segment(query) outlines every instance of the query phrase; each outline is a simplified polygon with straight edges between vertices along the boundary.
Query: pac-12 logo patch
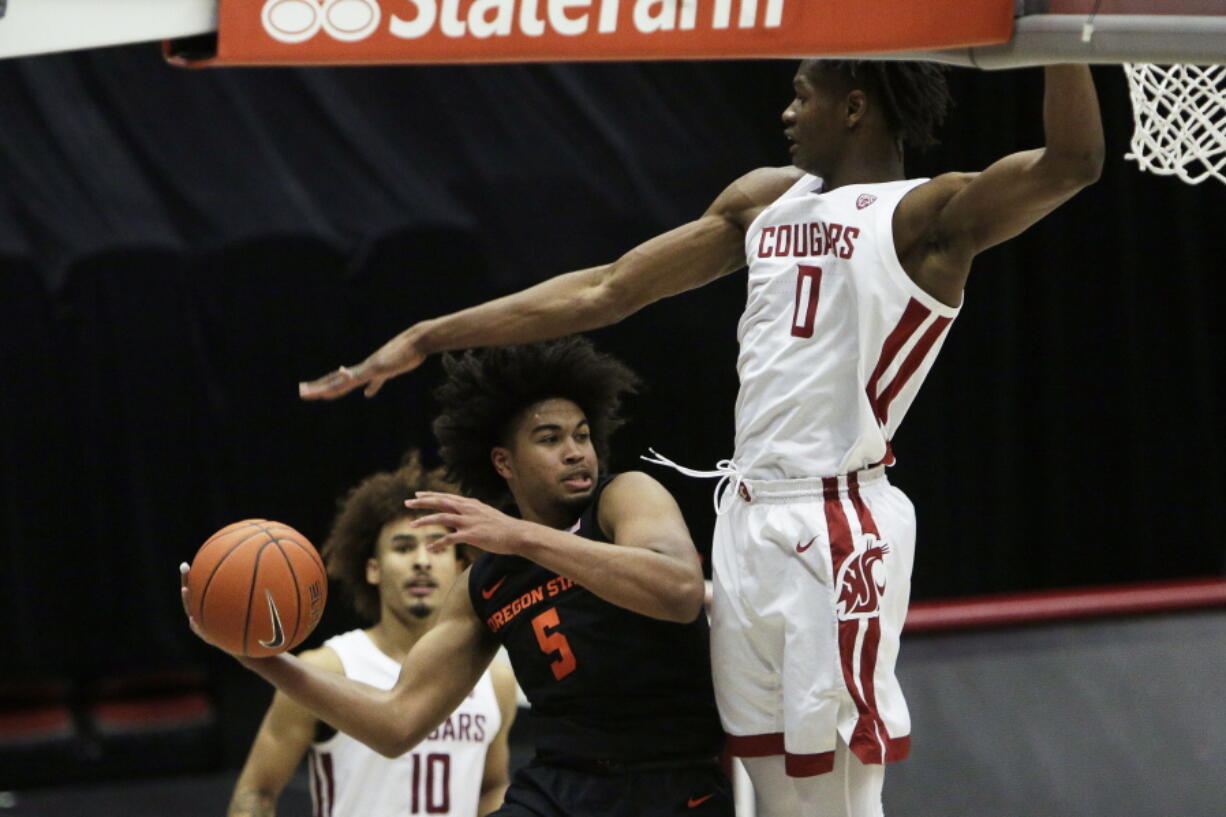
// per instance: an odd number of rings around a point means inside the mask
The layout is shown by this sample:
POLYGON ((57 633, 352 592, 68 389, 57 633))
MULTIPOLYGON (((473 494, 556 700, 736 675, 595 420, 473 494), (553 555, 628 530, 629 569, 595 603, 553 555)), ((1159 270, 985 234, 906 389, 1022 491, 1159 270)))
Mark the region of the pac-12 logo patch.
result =
POLYGON ((879 616, 880 600, 886 590, 886 569, 883 558, 889 551, 889 546, 869 534, 859 538, 857 550, 848 556, 840 567, 837 583, 836 615, 841 620, 871 618, 879 616))
POLYGON ((874 195, 865 193, 867 194, 862 194, 857 198, 856 203, 857 209, 864 209, 872 204, 876 201, 877 197, 874 195))

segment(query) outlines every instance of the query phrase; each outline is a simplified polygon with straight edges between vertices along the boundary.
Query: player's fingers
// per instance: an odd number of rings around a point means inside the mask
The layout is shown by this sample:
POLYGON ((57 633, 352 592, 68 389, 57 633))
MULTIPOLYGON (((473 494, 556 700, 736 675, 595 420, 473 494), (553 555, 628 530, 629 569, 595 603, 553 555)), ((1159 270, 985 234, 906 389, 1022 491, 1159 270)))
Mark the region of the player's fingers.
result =
POLYGON ((434 513, 413 520, 410 524, 411 527, 421 527, 435 525, 454 529, 458 528, 463 521, 463 517, 453 513, 434 513))
POLYGON ((382 387, 387 378, 383 378, 377 377, 372 379, 364 390, 364 396, 368 398, 375 396, 382 387))
POLYGON ((418 496, 405 500, 404 504, 407 508, 415 510, 435 510, 455 513, 460 511, 461 507, 454 498, 444 494, 436 494, 428 496, 418 496))
POLYGON ((299 383, 299 397, 305 400, 332 399, 346 394, 364 382, 356 372, 345 366, 341 366, 336 370, 314 380, 299 383))
POLYGON ((432 553, 437 553, 445 549, 458 543, 457 537, 459 533, 451 533, 427 543, 427 550, 432 553))
POLYGON ((185 614, 189 614, 190 605, 189 600, 188 576, 190 569, 188 563, 182 562, 179 567, 180 577, 180 592, 181 600, 185 614))

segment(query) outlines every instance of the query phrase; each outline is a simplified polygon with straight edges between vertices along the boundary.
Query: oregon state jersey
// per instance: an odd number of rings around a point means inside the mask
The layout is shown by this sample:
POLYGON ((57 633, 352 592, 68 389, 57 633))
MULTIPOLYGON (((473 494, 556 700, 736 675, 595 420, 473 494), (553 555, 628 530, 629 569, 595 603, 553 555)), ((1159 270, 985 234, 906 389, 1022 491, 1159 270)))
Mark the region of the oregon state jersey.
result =
MULTIPOLYGON (((476 817, 487 750, 501 726, 501 713, 488 670, 465 700, 433 733, 409 752, 397 758, 387 758, 341 731, 312 746, 309 760, 314 817, 403 817, 420 814, 476 817)), ((324 645, 333 649, 340 659, 347 677, 383 689, 390 689, 399 677, 401 665, 378 649, 364 630, 354 630, 328 639, 324 645)))
MULTIPOLYGON (((474 609, 494 638, 506 647, 518 682, 532 705, 532 732, 537 751, 586 758, 643 761, 672 757, 713 757, 720 752, 723 736, 714 702, 710 668, 708 627, 705 615, 686 625, 649 618, 609 603, 570 580, 521 557, 487 554, 476 561, 470 573, 469 589, 474 609)), ((577 535, 594 540, 609 541, 597 522, 600 497, 613 475, 599 479, 593 498, 578 520, 577 535)))
POLYGON ((958 310, 940 303, 911 280, 898 260, 893 241, 893 214, 900 199, 925 179, 842 187, 820 194, 820 178, 807 175, 764 210, 747 229, 748 290, 746 306, 738 327, 740 388, 736 408, 736 465, 746 477, 761 479, 799 478, 850 473, 882 462, 892 464, 891 440, 933 362, 958 310))

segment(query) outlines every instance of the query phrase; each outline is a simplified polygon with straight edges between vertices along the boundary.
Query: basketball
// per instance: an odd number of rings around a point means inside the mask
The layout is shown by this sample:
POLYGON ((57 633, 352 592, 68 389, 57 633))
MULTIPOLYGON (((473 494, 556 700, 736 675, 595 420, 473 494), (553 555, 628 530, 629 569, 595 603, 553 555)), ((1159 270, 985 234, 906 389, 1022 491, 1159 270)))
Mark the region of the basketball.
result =
POLYGON ((296 647, 311 633, 321 616, 326 601, 327 583, 324 565, 316 549, 300 532, 280 522, 251 519, 230 524, 213 534, 195 554, 188 578, 190 611, 208 640, 230 653, 250 657, 268 657, 296 647))

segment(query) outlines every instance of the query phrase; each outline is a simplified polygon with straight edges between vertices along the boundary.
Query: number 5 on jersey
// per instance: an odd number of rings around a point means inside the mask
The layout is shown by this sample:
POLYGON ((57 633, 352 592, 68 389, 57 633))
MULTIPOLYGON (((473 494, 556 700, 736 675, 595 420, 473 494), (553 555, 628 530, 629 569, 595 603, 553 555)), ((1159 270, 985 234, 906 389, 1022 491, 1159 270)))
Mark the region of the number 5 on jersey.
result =
POLYGON ((539 614, 531 622, 542 653, 556 656, 550 665, 556 680, 560 680, 575 670, 577 663, 566 636, 556 630, 561 623, 556 608, 551 608, 539 614))
POLYGON ((822 274, 821 268, 807 265, 798 265, 795 302, 791 333, 795 337, 810 338, 813 334, 822 274))

